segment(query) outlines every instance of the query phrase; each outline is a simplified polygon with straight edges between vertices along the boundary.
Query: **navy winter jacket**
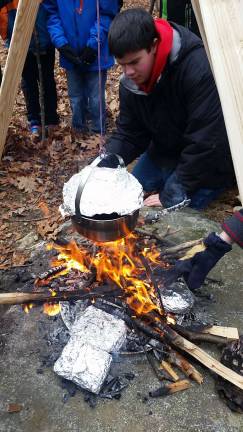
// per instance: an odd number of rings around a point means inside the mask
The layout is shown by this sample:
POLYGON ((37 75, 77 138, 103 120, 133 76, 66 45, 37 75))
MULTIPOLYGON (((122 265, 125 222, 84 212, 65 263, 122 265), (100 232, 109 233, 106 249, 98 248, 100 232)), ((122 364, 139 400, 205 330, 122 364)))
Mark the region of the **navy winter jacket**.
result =
MULTIPOLYGON (((84 47, 88 46, 96 50, 98 49, 98 30, 97 15, 96 0, 44 0, 43 4, 48 13, 48 29, 53 43, 57 49, 68 44, 79 54, 84 47)), ((100 10, 100 33, 101 55, 101 66, 102 70, 106 70, 114 64, 114 60, 109 52, 107 38, 110 25, 114 17, 118 11, 118 0, 99 0, 100 10)), ((98 60, 88 66, 86 65, 79 68, 84 71, 98 71, 98 60)), ((67 69, 71 69, 75 66, 61 56, 60 62, 62 67, 67 69)))
MULTIPOLYGON (((51 39, 47 27, 47 13, 41 4, 37 15, 35 26, 37 32, 40 45, 40 50, 43 51, 52 45, 51 39)), ((17 10, 16 8, 8 11, 8 17, 6 33, 7 37, 6 41, 6 45, 9 46, 11 39, 17 10)), ((36 45, 34 37, 32 36, 29 49, 34 52, 36 51, 36 45)))
POLYGON ((180 47, 174 60, 170 57, 165 68, 159 80, 150 94, 146 94, 133 87, 129 80, 122 78, 120 86, 120 112, 117 122, 117 128, 112 135, 107 145, 107 150, 112 153, 116 153, 122 156, 127 165, 147 150, 156 165, 172 168, 173 172, 160 192, 161 202, 167 207, 174 205, 173 197, 188 195, 201 188, 217 188, 230 186, 234 179, 234 174, 230 150, 223 115, 218 93, 206 54, 201 39, 184 27, 171 23, 180 37, 180 47))

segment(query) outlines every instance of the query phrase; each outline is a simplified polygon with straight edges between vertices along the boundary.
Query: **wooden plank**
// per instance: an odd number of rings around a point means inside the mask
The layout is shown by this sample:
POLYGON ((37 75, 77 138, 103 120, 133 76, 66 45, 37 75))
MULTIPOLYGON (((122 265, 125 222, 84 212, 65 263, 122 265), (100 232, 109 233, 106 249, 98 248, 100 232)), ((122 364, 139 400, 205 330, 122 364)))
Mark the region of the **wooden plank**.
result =
POLYGON ((217 326, 213 326, 209 328, 202 331, 202 333, 205 333, 218 336, 224 337, 228 339, 236 340, 239 339, 239 333, 237 328, 231 327, 217 326))
POLYGON ((208 51, 220 97, 233 160, 241 201, 243 204, 243 24, 243 15, 242 0, 193 0, 193 5, 198 16, 200 28, 204 28, 204 33, 206 36, 208 51))
POLYGON ((184 338, 180 336, 174 339, 173 344, 189 354, 196 359, 205 366, 220 376, 238 387, 243 390, 243 376, 238 374, 232 370, 228 368, 218 361, 211 356, 196 345, 184 338))
POLYGON ((1 159, 5 143, 7 133, 13 110, 14 104, 17 94, 19 84, 27 53, 39 6, 41 0, 20 0, 19 3, 11 42, 3 76, 3 79, 0 91, 0 159, 1 159))

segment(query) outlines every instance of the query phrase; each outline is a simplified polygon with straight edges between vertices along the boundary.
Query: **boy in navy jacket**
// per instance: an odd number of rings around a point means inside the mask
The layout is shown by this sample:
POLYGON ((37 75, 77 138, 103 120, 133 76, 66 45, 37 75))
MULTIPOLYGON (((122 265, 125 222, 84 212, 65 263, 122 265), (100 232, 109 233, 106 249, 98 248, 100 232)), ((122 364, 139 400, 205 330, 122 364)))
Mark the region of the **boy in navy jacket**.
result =
MULTIPOLYGON (((37 44, 39 45, 40 59, 43 79, 44 95, 44 101, 45 123, 46 127, 57 125, 59 121, 57 113, 57 97, 56 86, 54 78, 55 48, 52 44, 47 28, 47 13, 41 4, 40 4, 35 25, 35 31, 36 37, 32 36, 22 74, 22 89, 24 93, 26 103, 28 119, 31 133, 38 135, 40 130, 41 120, 39 97, 39 74, 36 54, 37 52, 37 44)), ((0 33, 7 46, 10 45, 18 3, 18 0, 12 0, 4 3, 0 11, 0 33)))

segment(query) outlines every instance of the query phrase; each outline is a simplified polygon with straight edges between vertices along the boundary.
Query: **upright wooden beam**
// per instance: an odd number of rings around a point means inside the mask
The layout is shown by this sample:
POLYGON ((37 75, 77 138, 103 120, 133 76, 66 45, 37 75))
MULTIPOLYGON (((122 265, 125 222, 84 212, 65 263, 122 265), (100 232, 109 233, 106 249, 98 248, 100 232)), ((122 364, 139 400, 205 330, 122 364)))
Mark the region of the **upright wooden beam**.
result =
POLYGON ((243 204, 243 41, 243 17, 242 0, 191 0, 197 17, 200 30, 202 29, 202 35, 205 41, 206 37, 206 47, 212 67, 220 97, 234 166, 241 200, 243 204))
POLYGON ((1 159, 5 143, 7 133, 12 114, 13 109, 23 68, 27 53, 37 14, 39 6, 41 0, 20 0, 19 3, 11 42, 7 59, 4 71, 2 83, 0 91, 0 159, 1 159))

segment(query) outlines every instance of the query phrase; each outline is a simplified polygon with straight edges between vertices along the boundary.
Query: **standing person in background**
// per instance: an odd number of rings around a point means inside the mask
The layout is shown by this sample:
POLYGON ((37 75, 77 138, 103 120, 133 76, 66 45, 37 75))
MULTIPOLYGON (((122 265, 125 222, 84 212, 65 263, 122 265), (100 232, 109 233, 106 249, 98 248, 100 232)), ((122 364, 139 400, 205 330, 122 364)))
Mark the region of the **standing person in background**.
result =
POLYGON ((91 0, 87 1, 77 0, 70 2, 70 0, 44 0, 43 4, 48 13, 48 29, 53 43, 60 53, 60 65, 66 69, 67 75, 68 90, 72 111, 72 127, 76 135, 87 133, 88 129, 87 122, 87 114, 89 114, 91 121, 91 132, 96 133, 101 133, 101 128, 105 129, 105 87, 107 76, 107 70, 114 65, 114 60, 109 51, 107 38, 110 25, 118 10, 118 0, 99 0, 99 21, 97 17, 97 0, 91 0), (100 37, 101 59, 101 82, 99 82, 98 47, 98 40, 100 37), (100 91, 102 102, 102 118, 100 118, 100 106, 99 97, 100 91))
MULTIPOLYGON (((44 101, 45 127, 48 129, 59 124, 59 119, 57 113, 57 98, 56 85, 54 77, 55 49, 51 42, 47 28, 47 14, 42 5, 40 5, 35 25, 35 30, 36 38, 33 34, 22 73, 22 89, 25 97, 29 127, 31 134, 39 136, 41 123, 41 112, 39 96, 39 74, 37 60, 37 37, 38 41, 41 67, 43 79, 44 101)), ((18 0, 14 0, 7 3, 0 11, 0 33, 8 48, 9 47, 14 25, 18 3, 18 0)))
POLYGON ((196 19, 191 2, 191 0, 160 0, 160 14, 163 18, 181 25, 186 27, 193 32, 199 36, 200 34, 196 19))
MULTIPOLYGON (((7 5, 7 4, 12 2, 12 0, 0 0, 0 10, 7 5)), ((2 79, 2 75, 1 64, 0 66, 0 84, 1 86, 2 79)))

